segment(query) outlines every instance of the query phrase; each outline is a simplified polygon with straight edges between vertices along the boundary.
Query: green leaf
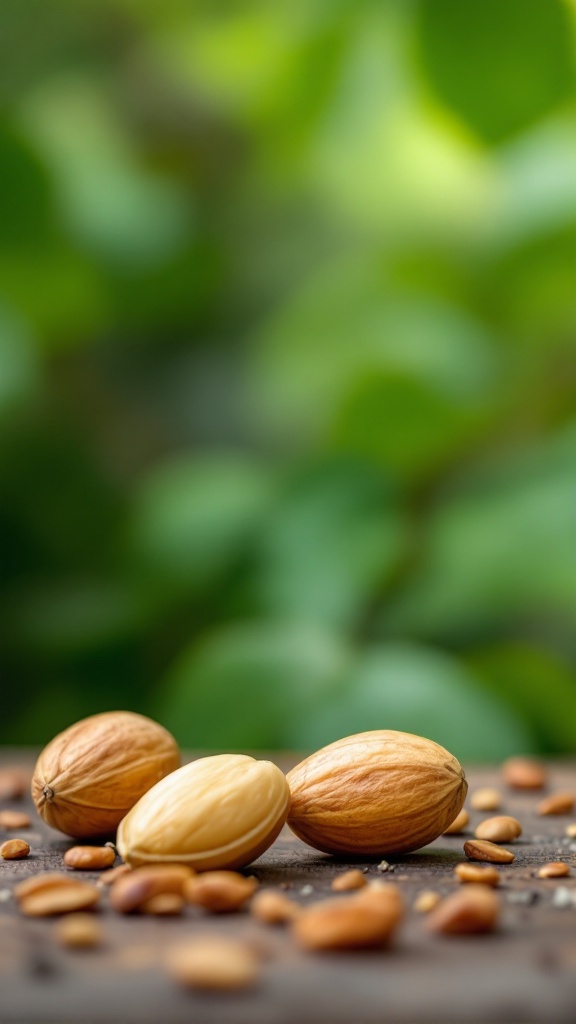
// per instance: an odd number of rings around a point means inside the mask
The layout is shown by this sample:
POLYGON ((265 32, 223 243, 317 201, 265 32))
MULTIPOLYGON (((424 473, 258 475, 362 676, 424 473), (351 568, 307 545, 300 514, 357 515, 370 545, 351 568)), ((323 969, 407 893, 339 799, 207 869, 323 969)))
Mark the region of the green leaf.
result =
POLYGON ((528 128, 539 119, 544 117, 572 95, 574 87, 573 26, 568 4, 558 0, 485 0, 481 3, 458 0, 418 0, 416 26, 419 56, 424 73, 438 98, 489 143, 499 143, 528 128))
POLYGON ((159 717, 183 745, 196 748, 242 749, 299 747, 299 728, 304 727, 314 708, 329 702, 335 684, 347 665, 348 653, 344 644, 332 633, 299 623, 264 622, 221 628, 183 653, 163 682, 158 711, 159 717))
POLYGON ((460 759, 479 763, 499 760, 514 752, 528 752, 536 749, 535 740, 523 716, 514 714, 505 702, 486 690, 466 667, 449 655, 433 649, 402 644, 389 644, 370 649, 358 661, 337 692, 301 724, 297 737, 301 744, 312 749, 346 735, 373 729, 395 729, 425 736, 441 744, 460 759))

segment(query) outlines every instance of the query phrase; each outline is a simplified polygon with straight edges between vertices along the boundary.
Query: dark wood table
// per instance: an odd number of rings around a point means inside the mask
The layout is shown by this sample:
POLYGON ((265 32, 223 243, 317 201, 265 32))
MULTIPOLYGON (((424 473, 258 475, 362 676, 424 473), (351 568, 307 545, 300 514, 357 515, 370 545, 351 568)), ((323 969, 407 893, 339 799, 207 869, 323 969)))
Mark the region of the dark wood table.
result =
MULTIPOLYGON (((31 807, 32 828, 16 833, 29 841, 33 853, 26 861, 0 861, 0 1021, 4 1024, 189 1024, 375 1024, 379 1022, 466 1022, 470 1024, 574 1021, 576 1017, 576 901, 576 840, 565 836, 566 825, 576 816, 541 817, 535 810, 540 795, 513 792, 503 787, 498 770, 468 769, 470 788, 496 784, 504 794, 503 812, 517 816, 525 831, 513 845, 516 861, 502 868, 502 920, 498 931, 490 935, 448 937, 429 934, 411 904, 422 890, 432 888, 445 895, 458 888, 452 869, 463 857, 463 836, 443 836, 423 851, 391 859, 393 871, 383 875, 376 861, 359 863, 370 878, 383 877, 398 884, 406 899, 407 917, 388 948, 371 952, 312 954, 298 950, 287 928, 260 925, 246 913, 211 917, 192 907, 178 919, 117 915, 104 903, 101 915, 106 944, 92 951, 65 950, 53 941, 53 920, 23 918, 11 894, 14 885, 32 873, 62 869, 62 854, 72 843, 43 825, 28 801, 3 801, 2 808, 31 807), (166 974, 162 962, 166 948, 186 937, 208 934, 242 936, 261 949, 264 961, 261 985, 252 990, 231 994, 193 992, 180 989, 166 974), (560 859, 572 866, 571 877, 544 881, 534 876, 538 865, 560 859)), ((350 864, 314 852, 285 829, 274 845, 248 870, 265 886, 281 886, 302 905, 331 894, 330 882, 350 864)), ((576 765, 552 764, 548 790, 576 790, 576 765)), ((34 762, 30 753, 0 755, 0 763, 34 762)), ((472 811, 469 832, 487 814, 472 811)), ((274 759, 286 769, 291 761, 280 755, 274 759)), ((95 880, 95 872, 78 874, 95 880)), ((0 842, 9 836, 0 830, 0 842)))

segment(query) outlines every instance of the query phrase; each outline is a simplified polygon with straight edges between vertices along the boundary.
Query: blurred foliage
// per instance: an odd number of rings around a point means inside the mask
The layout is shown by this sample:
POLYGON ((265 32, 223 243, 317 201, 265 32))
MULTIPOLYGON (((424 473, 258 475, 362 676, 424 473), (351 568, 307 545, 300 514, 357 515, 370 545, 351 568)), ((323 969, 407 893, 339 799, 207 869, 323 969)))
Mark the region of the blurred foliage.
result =
POLYGON ((491 760, 515 752, 574 753, 576 746, 575 536, 576 480, 576 6, 572 0, 485 0, 481 5, 452 0, 312 0, 304 6, 251 0, 82 0, 4 0, 0 14, 0 479, 2 742, 42 743, 82 714, 126 706, 157 716, 188 746, 211 748, 314 747, 351 731, 388 726, 427 734, 466 759, 491 760))

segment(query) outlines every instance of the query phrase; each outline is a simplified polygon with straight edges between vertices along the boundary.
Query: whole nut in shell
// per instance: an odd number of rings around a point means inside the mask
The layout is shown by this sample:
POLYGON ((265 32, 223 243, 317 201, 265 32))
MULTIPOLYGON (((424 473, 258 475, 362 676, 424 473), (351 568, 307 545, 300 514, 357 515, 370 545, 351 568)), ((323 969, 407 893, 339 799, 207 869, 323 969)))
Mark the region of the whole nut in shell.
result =
POLYGON ((441 835, 461 811, 468 787, 461 766, 451 754, 433 741, 415 735, 389 730, 376 730, 350 736, 328 745, 299 764, 288 775, 292 802, 287 822, 297 836, 310 845, 326 853, 375 856, 385 853, 399 853, 418 849, 441 835))
POLYGON ((179 748, 170 733, 151 719, 132 712, 116 711, 91 716, 76 723, 55 737, 42 751, 36 765, 32 782, 32 795, 39 813, 50 826, 74 837, 104 836, 113 833, 122 819, 146 791, 180 764, 179 748))
POLYGON ((175 771, 146 793, 121 823, 117 835, 117 847, 123 859, 134 866, 155 863, 186 863, 197 870, 241 867, 253 860, 271 845, 285 823, 290 797, 288 785, 283 772, 273 763, 238 754, 220 754, 199 759, 175 771))

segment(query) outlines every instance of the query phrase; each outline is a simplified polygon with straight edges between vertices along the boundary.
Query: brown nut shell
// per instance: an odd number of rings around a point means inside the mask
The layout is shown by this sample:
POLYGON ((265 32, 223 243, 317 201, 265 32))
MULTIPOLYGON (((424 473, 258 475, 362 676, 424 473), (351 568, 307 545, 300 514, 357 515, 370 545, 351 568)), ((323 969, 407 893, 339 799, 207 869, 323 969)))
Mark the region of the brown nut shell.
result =
POLYGON ((32 795, 39 813, 50 826, 74 837, 104 836, 113 833, 122 819, 144 793, 180 765, 180 754, 175 740, 167 730, 147 717, 132 712, 116 711, 94 715, 71 726, 52 740, 39 755, 32 781, 32 795))
POLYGON ((297 765, 287 776, 292 800, 288 823, 297 836, 310 845, 326 853, 376 856, 386 853, 401 853, 421 848, 442 834, 456 818, 465 800, 467 786, 461 766, 451 754, 433 741, 415 735, 389 730, 377 730, 349 736, 326 746, 297 765))

